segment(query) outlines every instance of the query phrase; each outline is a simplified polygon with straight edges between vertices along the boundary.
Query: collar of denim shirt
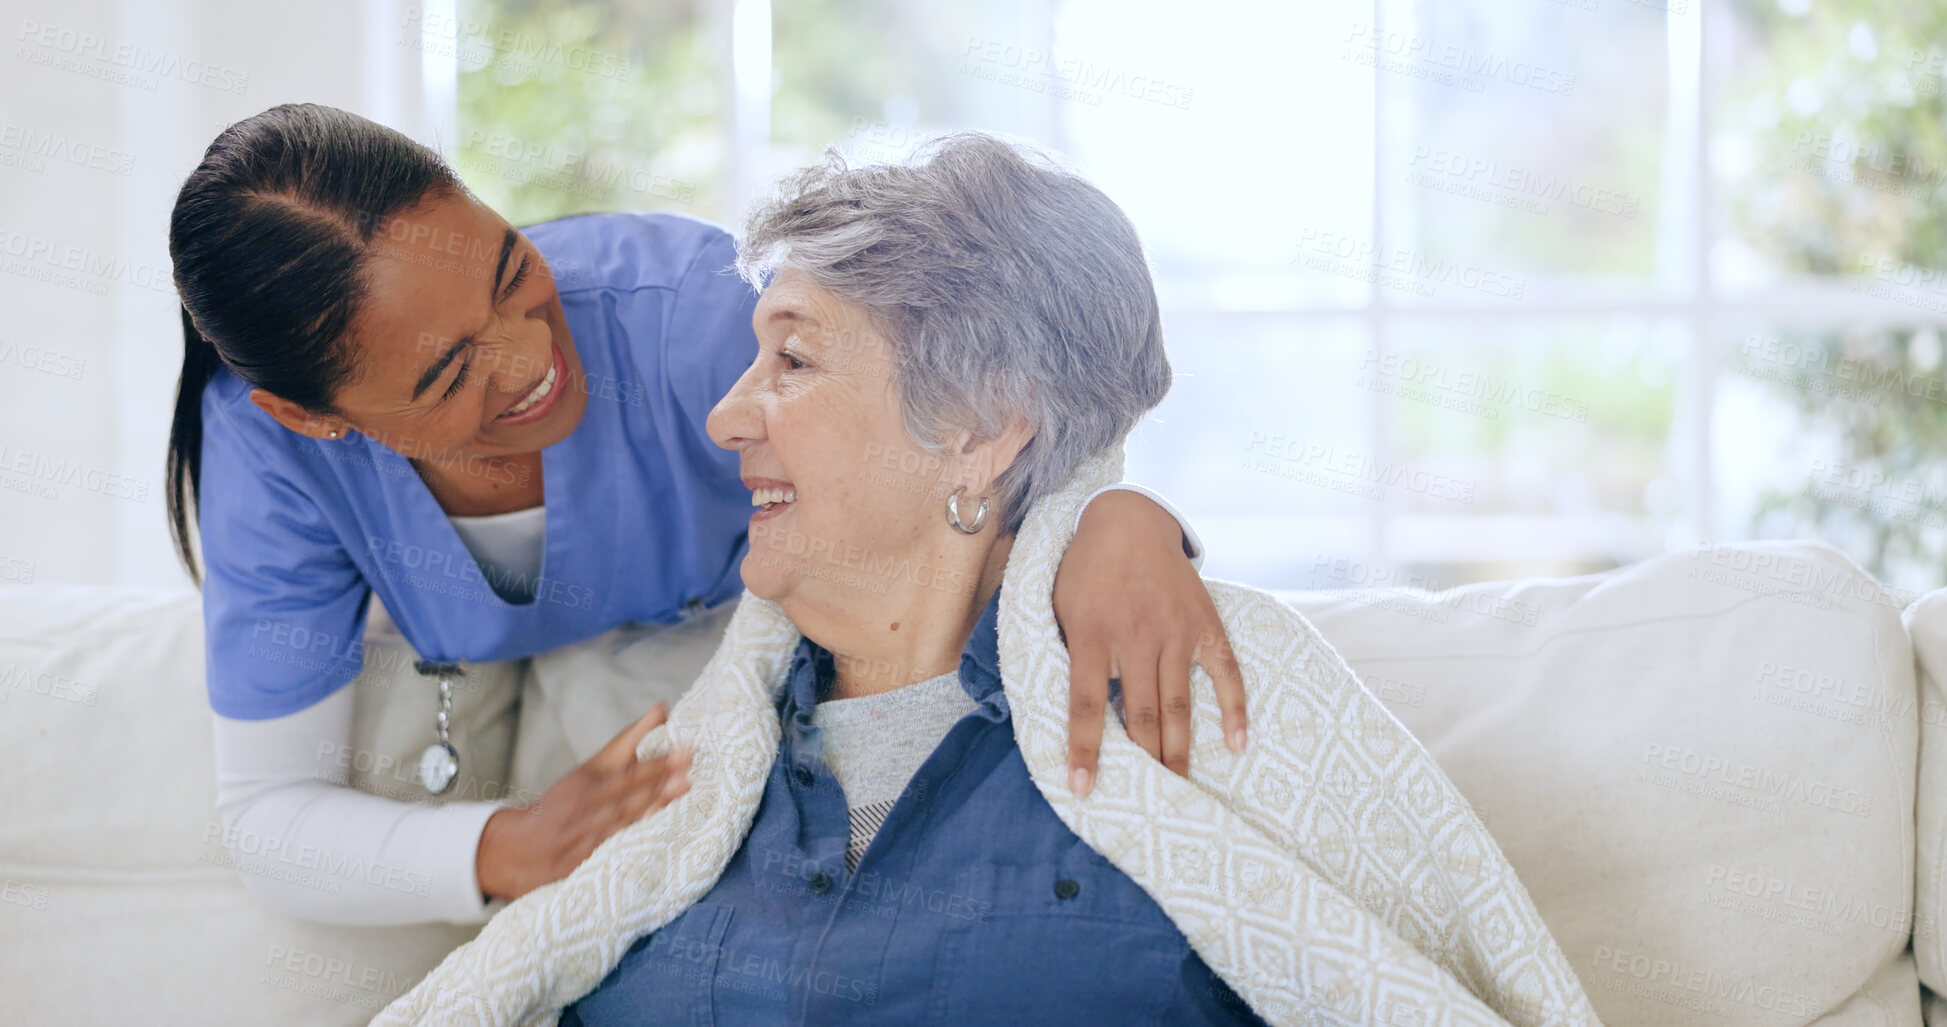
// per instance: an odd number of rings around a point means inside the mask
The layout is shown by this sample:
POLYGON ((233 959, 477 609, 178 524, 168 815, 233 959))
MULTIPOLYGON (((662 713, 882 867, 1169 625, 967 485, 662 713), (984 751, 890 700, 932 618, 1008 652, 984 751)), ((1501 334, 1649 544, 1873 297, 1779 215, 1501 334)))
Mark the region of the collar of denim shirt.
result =
MULTIPOLYGON (((999 672, 997 623, 1001 591, 997 588, 973 629, 960 657, 959 678, 964 691, 979 705, 974 714, 994 722, 1004 722, 1011 716, 999 672)), ((802 637, 788 672, 786 684, 779 701, 781 716, 799 741, 814 733, 813 711, 817 702, 828 697, 836 679, 834 655, 808 638, 802 637)))

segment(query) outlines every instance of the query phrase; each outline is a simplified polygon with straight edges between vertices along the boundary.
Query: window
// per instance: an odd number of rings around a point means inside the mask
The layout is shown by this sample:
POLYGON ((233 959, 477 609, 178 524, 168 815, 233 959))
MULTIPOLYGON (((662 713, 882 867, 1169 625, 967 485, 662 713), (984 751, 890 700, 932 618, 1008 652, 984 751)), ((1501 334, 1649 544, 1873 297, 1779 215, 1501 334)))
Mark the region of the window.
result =
POLYGON ((464 0, 449 29, 458 42, 456 162, 472 186, 516 222, 605 209, 670 209, 731 223, 774 177, 834 145, 856 160, 895 158, 927 135, 964 126, 1011 133, 1064 153, 1124 207, 1143 234, 1162 298, 1176 386, 1131 440, 1129 474, 1176 499, 1210 543, 1209 573, 1273 588, 1408 584, 1442 587, 1481 579, 1593 571, 1700 542, 1756 537, 1823 537, 1893 584, 1917 590, 1947 583, 1947 385, 1939 330, 1947 312, 1940 195, 1947 144, 1940 135, 1947 11, 1880 1, 1531 0, 1516 4, 1158 2, 733 0, 656 4, 464 0))

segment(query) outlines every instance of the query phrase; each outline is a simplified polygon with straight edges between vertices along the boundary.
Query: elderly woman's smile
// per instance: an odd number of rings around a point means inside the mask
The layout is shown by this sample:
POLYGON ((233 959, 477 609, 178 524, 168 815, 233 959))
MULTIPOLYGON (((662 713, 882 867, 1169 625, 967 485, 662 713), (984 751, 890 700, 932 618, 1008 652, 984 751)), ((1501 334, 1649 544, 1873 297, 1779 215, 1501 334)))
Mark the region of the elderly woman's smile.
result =
POLYGON ((776 482, 772 479, 745 479, 746 486, 752 490, 752 505, 763 509, 758 513, 753 515, 753 521, 765 519, 782 511, 786 505, 796 501, 796 490, 787 483, 776 482))

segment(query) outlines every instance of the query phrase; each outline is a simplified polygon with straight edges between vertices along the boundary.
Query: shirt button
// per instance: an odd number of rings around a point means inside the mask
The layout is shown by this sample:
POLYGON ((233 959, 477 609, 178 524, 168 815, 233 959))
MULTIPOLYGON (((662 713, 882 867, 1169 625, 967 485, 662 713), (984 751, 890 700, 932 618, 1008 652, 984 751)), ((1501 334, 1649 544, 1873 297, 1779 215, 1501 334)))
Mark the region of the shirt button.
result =
POLYGON ((819 872, 811 877, 808 882, 811 892, 817 895, 823 895, 829 892, 833 886, 833 880, 827 873, 819 872))
POLYGON ((1081 889, 1077 881, 1070 879, 1062 879, 1055 882, 1054 887, 1054 893, 1057 899, 1065 901, 1076 897, 1081 889))
POLYGON ((813 773, 806 767, 800 766, 794 769, 793 773, 796 780, 801 786, 808 788, 813 786, 815 779, 813 773))

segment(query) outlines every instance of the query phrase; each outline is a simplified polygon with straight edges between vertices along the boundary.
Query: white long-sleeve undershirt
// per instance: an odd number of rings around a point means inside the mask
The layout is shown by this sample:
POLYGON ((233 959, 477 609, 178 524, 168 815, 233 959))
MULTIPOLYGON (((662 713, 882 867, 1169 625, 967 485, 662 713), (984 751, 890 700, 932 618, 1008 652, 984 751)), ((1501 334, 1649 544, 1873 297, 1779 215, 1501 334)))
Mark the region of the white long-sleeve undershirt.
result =
POLYGON ((262 720, 240 720, 214 715, 217 806, 225 828, 225 843, 232 852, 246 890, 271 910, 306 919, 337 924, 372 926, 431 922, 482 923, 505 902, 484 900, 478 885, 475 860, 485 823, 502 803, 458 800, 438 807, 395 800, 355 790, 337 755, 352 751, 353 687, 344 687, 296 714, 262 720))

